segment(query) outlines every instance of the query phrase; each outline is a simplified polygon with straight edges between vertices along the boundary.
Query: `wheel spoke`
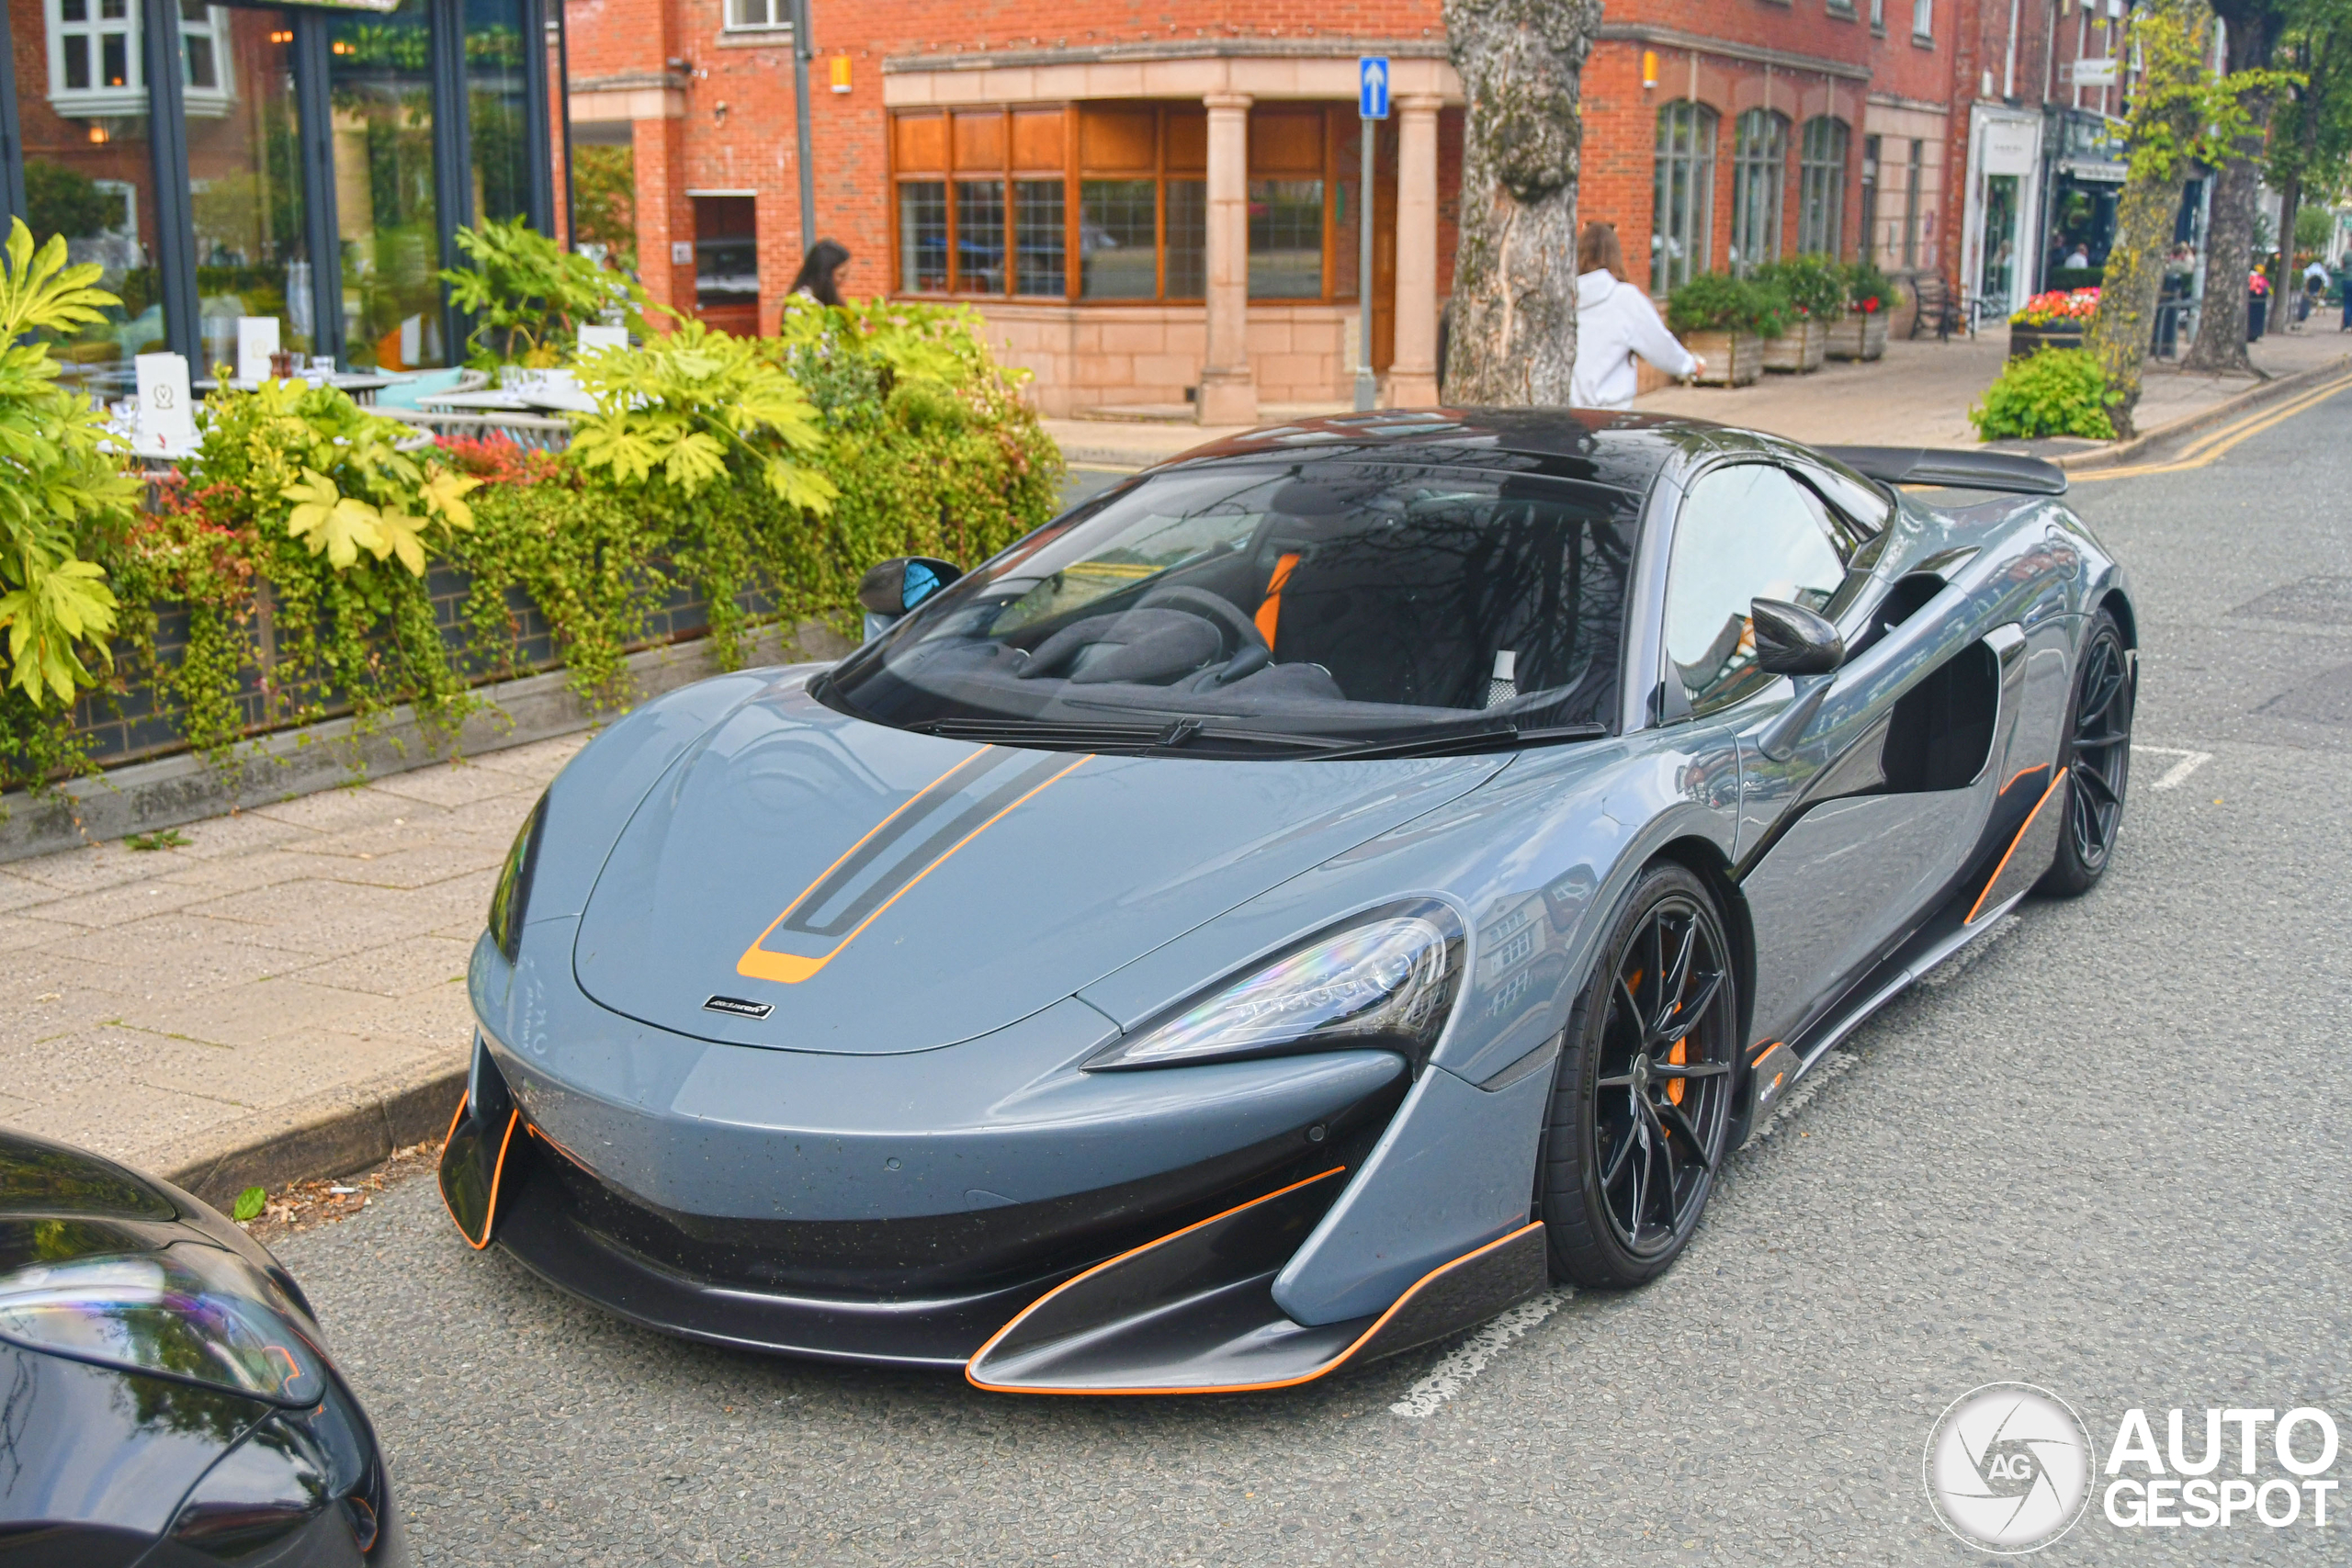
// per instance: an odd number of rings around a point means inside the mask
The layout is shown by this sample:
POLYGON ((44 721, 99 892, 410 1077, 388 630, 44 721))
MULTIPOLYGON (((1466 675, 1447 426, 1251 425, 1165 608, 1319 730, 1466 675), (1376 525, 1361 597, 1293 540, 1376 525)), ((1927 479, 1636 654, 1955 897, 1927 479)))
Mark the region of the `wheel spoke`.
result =
POLYGON ((1603 1190, 1615 1184, 1626 1163, 1627 1157, 1637 1141, 1630 1126, 1603 1167, 1600 1181, 1603 1190))
POLYGON ((1621 973, 1616 981, 1616 985, 1624 1019, 1633 1031, 1637 1051, 1647 1037, 1648 1028, 1634 991, 1621 973))
POLYGON ((1668 1043, 1688 1034, 1699 1023, 1722 990, 1723 974, 1717 970, 1706 976, 1697 997, 1669 1014, 1661 1017, 1652 1038, 1657 1043, 1668 1043))
POLYGON ((2073 771, 2076 783, 2100 797, 2094 804, 2101 807, 2120 803, 2120 798, 2108 780, 2099 770, 2078 764, 2073 771))
POLYGON ((1602 1077, 1597 1081, 1596 1088, 1604 1089, 1629 1089, 1633 1081, 1632 1076, 1628 1074, 1620 1076, 1602 1077))
POLYGON ((1698 1159, 1710 1173, 1715 1168, 1715 1159, 1679 1105, 1669 1101, 1652 1106, 1653 1111, 1666 1125, 1667 1130, 1688 1141, 1698 1159))

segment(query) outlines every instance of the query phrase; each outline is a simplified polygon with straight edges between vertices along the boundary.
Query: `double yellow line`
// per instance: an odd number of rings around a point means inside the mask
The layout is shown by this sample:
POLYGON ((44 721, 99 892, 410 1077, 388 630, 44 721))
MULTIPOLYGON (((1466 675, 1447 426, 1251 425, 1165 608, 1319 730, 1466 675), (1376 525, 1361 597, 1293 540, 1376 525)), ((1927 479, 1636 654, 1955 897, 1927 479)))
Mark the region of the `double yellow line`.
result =
POLYGON ((2182 457, 2166 463, 2138 466, 2122 466, 2074 472, 2068 478, 2075 482, 2117 478, 2153 476, 2198 468, 2210 465, 2241 443, 2351 388, 2352 375, 2346 375, 2292 399, 2282 406, 2256 411, 2204 435, 2183 451, 2182 457))

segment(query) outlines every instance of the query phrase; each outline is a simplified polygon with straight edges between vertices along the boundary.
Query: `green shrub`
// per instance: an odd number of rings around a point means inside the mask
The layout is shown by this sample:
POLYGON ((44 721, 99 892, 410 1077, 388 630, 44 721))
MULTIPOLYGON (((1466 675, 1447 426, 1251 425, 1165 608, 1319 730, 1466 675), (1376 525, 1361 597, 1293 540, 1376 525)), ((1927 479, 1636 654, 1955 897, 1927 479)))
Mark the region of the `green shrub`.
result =
POLYGON ((1890 312, 1899 308, 1902 302, 1901 287, 1871 259, 1863 256, 1841 268, 1846 286, 1848 310, 1866 314, 1890 312))
POLYGON ((1981 440, 2064 435, 2109 440, 2116 436, 2107 412, 2107 385, 2096 360, 2086 349, 2044 347, 2030 356, 2010 360, 1969 414, 1981 440))
POLYGON ((1787 299, 1796 316, 1826 321, 1844 314, 1848 286, 1841 267, 1825 256, 1804 254, 1758 267, 1753 276, 1757 283, 1779 289, 1787 299))
POLYGON ((1693 276, 1671 293, 1667 314, 1668 325, 1678 333, 1723 330, 1770 338, 1787 331, 1794 308, 1783 289, 1770 282, 1706 272, 1693 276))
POLYGON ((540 367, 552 367, 575 343, 578 327, 614 314, 642 338, 650 333, 644 312, 654 305, 641 286, 623 273, 604 268, 589 256, 565 251, 519 218, 457 230, 456 241, 472 265, 437 274, 450 288, 450 303, 476 321, 466 342, 468 363, 480 369, 508 362, 540 367))

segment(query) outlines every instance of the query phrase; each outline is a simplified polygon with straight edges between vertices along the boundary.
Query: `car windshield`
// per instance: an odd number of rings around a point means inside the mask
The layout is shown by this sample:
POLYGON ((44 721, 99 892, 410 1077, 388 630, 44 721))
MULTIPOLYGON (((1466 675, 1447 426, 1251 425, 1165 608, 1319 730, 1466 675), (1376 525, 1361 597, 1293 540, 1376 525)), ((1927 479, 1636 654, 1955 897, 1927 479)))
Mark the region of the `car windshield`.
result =
POLYGON ((843 662, 820 688, 820 696, 854 714, 901 728, 1074 750, 1141 750, 1156 746, 1228 755, 1295 754, 1451 739, 1474 747, 1488 737, 1572 739, 1613 726, 1618 651, 1635 528, 1637 498, 1617 491, 1553 479, 1439 468, 1323 464, 1220 465, 1150 476, 1065 516, 977 569, 843 662))

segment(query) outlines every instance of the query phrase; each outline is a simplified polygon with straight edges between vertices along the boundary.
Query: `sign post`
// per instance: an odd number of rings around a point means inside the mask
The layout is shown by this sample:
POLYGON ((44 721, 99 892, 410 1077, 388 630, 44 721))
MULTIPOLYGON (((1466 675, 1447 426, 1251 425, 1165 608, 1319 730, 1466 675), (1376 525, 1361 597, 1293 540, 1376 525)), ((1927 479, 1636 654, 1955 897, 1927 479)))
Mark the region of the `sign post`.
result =
POLYGON ((1370 412, 1376 404, 1376 384, 1372 361, 1375 169, 1375 122, 1388 118, 1390 96, 1389 61, 1385 57, 1359 57, 1359 108, 1362 131, 1360 175, 1359 308, 1354 398, 1356 412, 1370 412))

